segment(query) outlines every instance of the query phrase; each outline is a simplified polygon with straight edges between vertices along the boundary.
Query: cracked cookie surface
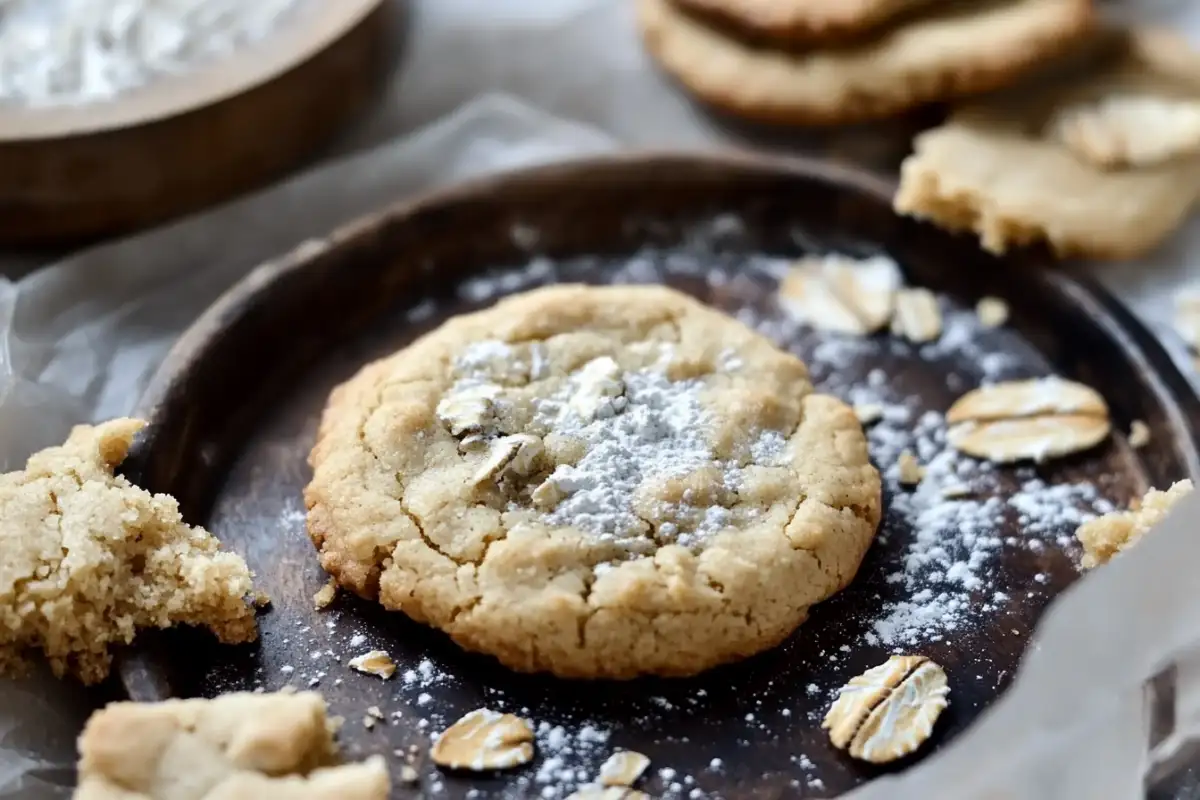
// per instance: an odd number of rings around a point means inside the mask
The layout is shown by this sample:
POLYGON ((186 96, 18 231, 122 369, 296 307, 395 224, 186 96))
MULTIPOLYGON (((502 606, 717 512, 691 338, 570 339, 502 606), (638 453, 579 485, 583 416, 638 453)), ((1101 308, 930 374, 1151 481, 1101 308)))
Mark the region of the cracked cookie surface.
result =
POLYGON ((881 517, 880 479, 869 462, 862 428, 849 406, 813 391, 805 365, 733 319, 667 288, 559 286, 511 297, 490 309, 454 318, 401 351, 367 366, 331 394, 310 459, 315 475, 306 490, 308 526, 325 568, 347 589, 445 631, 464 648, 492 654, 510 668, 575 677, 630 677, 641 674, 686 675, 775 646, 805 620, 808 608, 851 582, 881 517))
POLYGON ((64 444, 31 455, 24 470, 0 475, 0 617, 0 673, 20 672, 30 651, 42 649, 56 675, 72 673, 88 684, 101 681, 109 674, 111 645, 131 643, 138 629, 184 624, 207 627, 224 643, 250 642, 258 636, 254 613, 245 600, 252 589, 250 571, 241 556, 220 550, 219 542, 205 530, 184 524, 175 500, 167 495, 153 495, 112 472, 124 459, 143 421, 119 418, 96 426, 78 425, 64 444))

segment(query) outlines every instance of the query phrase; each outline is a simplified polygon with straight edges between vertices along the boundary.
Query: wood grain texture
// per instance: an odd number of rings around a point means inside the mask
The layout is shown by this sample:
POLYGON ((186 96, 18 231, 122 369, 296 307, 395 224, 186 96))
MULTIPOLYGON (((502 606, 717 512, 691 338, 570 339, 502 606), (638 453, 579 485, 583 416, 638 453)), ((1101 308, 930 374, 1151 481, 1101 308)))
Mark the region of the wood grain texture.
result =
POLYGON ((280 176, 317 151, 372 98, 390 51, 389 14, 399 13, 397 4, 371 0, 348 0, 343 3, 320 3, 259 45, 192 73, 166 78, 102 104, 44 109, 6 108, 0 122, 0 243, 11 245, 49 245, 123 233, 225 200, 280 176))
MULTIPOLYGON (((1091 384, 1109 399, 1118 432, 1140 418, 1153 429, 1150 447, 1132 451, 1119 433, 1097 451, 1038 469, 1045 480, 1091 480, 1117 502, 1200 470, 1195 440, 1200 404, 1154 340, 1113 300, 1088 280, 1043 268, 1049 257, 1034 252, 1002 261, 981 253, 973 242, 891 214, 890 185, 860 173, 810 162, 733 157, 627 156, 552 167, 484 180, 382 212, 256 270, 210 309, 182 338, 151 383, 141 409, 152 423, 124 471, 149 489, 175 494, 189 519, 206 524, 231 547, 245 554, 274 603, 261 617, 263 639, 256 647, 221 648, 186 630, 147 640, 122 660, 121 677, 135 698, 208 695, 239 688, 275 688, 315 676, 335 712, 348 718, 341 738, 348 755, 390 754, 413 746, 421 756, 439 722, 500 699, 536 720, 572 728, 591 720, 613 732, 604 750, 620 747, 642 751, 654 760, 646 791, 661 795, 672 781, 652 771, 667 766, 694 778, 694 788, 727 798, 832 797, 881 773, 833 750, 818 725, 831 689, 886 658, 888 648, 863 645, 871 613, 891 592, 885 575, 912 533, 886 496, 883 532, 851 588, 822 605, 783 647, 690 680, 588 684, 512 674, 489 659, 464 653, 436 632, 353 598, 341 598, 325 613, 312 610, 312 594, 325 582, 304 526, 301 492, 310 475, 305 460, 327 392, 368 359, 393 351, 452 312, 472 306, 455 293, 461 280, 486 268, 524 264, 535 254, 563 260, 569 274, 594 281, 646 244, 673 248, 696 221, 735 210, 745 225, 723 242, 715 257, 732 266, 747 253, 799 254, 803 246, 843 250, 881 247, 900 261, 911 283, 936 289, 968 309, 982 295, 1004 296, 1013 310, 1010 326, 984 336, 1030 376, 1055 371, 1091 384), (421 701, 421 687, 354 674, 344 666, 349 657, 376 646, 388 650, 405 671, 427 658, 445 678, 421 701), (403 717, 368 731, 360 721, 371 704, 403 717), (405 313, 428 298, 438 300, 436 313, 414 321, 405 313), (537 232, 532 254, 515 226, 537 232), (815 764, 808 772, 796 764, 801 753, 815 764), (806 785, 805 774, 821 776, 821 787, 806 785)), ((1066 552, 1014 548, 995 557, 995 587, 1010 590, 1012 601, 987 621, 920 649, 946 668, 952 688, 952 705, 935 732, 934 750, 957 736, 1008 686, 1044 606, 1080 576, 1066 552)), ((934 407, 946 408, 961 392, 946 385, 950 373, 977 381, 980 367, 963 354, 930 359, 884 347, 867 353, 839 377, 862 380, 872 367, 884 368, 893 383, 934 407)), ((440 785, 446 796, 524 797, 534 795, 529 769, 505 776, 447 775, 420 761, 421 787, 398 786, 395 797, 413 797, 440 785)), ((749 302, 767 314, 771 287, 748 284, 736 292, 678 275, 669 282, 720 308, 749 302)), ((819 340, 809 332, 786 344, 808 354, 819 340)), ((1009 489, 1022 479, 1015 471, 1001 479, 1009 489)), ((1012 519, 1003 534, 1021 534, 1012 519)))

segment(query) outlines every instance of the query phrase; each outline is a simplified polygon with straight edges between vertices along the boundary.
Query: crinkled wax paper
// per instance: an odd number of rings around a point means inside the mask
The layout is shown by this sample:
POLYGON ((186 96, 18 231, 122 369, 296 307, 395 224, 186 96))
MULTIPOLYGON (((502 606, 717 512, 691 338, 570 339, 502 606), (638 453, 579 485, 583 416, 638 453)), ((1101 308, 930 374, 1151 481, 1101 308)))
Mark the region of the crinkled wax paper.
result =
MULTIPOLYGON (((911 130, 905 122, 825 133, 780 132, 765 140, 702 113, 650 66, 637 41, 630 2, 607 0, 418 0, 411 3, 407 41, 382 105, 342 142, 338 153, 349 155, 253 196, 158 230, 79 253, 15 282, 0 280, 0 469, 15 468, 31 450, 61 440, 71 423, 126 413, 173 339, 206 305, 256 263, 358 215, 425 188, 483 172, 630 146, 751 146, 776 150, 817 150, 833 157, 872 163, 892 161, 905 150, 911 130)), ((1190 505, 1146 545, 1069 591, 1047 618, 1015 687, 969 734, 917 768, 860 790, 859 797, 984 798, 1137 797, 1147 740, 1142 685, 1146 678, 1178 659, 1177 729, 1200 725, 1200 657, 1195 657, 1200 609, 1188 566, 1200 562, 1200 543, 1183 522, 1198 511, 1190 505)), ((27 682, 0 682, 0 798, 44 798, 69 794, 74 739, 88 710, 82 690, 40 674, 27 682)), ((1102 280, 1143 314, 1181 358, 1183 349, 1165 328, 1171 290, 1198 274, 1200 224, 1194 224, 1159 253, 1143 262, 1096 267, 1102 280)), ((1167 20, 1200 36, 1200 4, 1166 0, 1116 3, 1122 14, 1167 20)), ((38 260, 0 254, 0 273, 23 274, 38 260)))

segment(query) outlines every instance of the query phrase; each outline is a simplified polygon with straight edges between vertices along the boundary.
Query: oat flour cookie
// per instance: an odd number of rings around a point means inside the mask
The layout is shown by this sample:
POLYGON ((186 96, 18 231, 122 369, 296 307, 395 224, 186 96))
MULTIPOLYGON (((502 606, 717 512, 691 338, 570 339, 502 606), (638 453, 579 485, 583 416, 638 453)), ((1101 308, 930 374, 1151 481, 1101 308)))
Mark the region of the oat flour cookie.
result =
POLYGON ((115 703, 92 715, 80 738, 79 784, 73 800, 299 800, 386 800, 391 785, 383 758, 377 755, 360 764, 339 765, 323 698, 314 692, 267 694, 235 693, 208 700, 171 700, 159 703, 115 703))
POLYGON ((998 88, 1078 42, 1090 31, 1092 17, 1090 0, 1016 0, 953 4, 886 31, 873 40, 849 47, 792 52, 759 48, 736 40, 684 13, 669 0, 638 0, 640 25, 647 48, 660 64, 701 99, 728 112, 751 119, 788 124, 838 124, 889 116, 922 104, 998 88))
POLYGON ((513 297, 488 310, 458 317, 388 358, 369 365, 331 394, 310 459, 315 474, 306 491, 308 525, 324 566, 346 588, 445 631, 465 648, 490 653, 514 669, 578 677, 629 677, 640 674, 686 675, 772 647, 804 621, 808 608, 850 582, 880 520, 880 481, 854 413, 837 399, 813 393, 804 364, 726 316, 668 288, 561 286, 513 297))
POLYGON ((30 651, 42 650, 56 674, 73 673, 88 684, 101 681, 109 674, 111 645, 131 643, 138 628, 164 628, 178 623, 208 627, 225 643, 251 642, 258 635, 253 610, 244 599, 252 591, 251 574, 241 556, 220 551, 218 541, 203 529, 185 525, 173 497, 150 494, 114 473, 144 422, 120 418, 97 426, 76 426, 65 444, 31 455, 25 469, 0 476, 0 673, 21 670, 30 651))
POLYGON ((898 212, 928 219, 949 229, 975 231, 985 248, 1000 253, 1014 246, 1046 241, 1059 255, 1120 259, 1145 254, 1179 226, 1200 195, 1200 55, 1171 33, 1141 31, 1133 34, 1103 64, 1047 85, 1026 86, 957 112, 945 125, 918 136, 914 154, 905 161, 895 207, 898 212))
POLYGON ((674 0, 681 8, 735 28, 759 39, 776 41, 782 44, 795 43, 825 44, 857 37, 900 15, 934 3, 944 3, 948 0, 674 0))

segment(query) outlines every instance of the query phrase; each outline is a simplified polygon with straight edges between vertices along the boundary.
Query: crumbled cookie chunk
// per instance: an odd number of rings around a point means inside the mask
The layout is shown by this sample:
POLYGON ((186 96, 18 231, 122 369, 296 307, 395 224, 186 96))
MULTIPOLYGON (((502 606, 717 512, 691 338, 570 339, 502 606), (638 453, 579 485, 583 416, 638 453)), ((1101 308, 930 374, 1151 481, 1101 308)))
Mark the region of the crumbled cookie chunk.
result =
POLYGON ((351 668, 359 672, 380 677, 385 680, 389 679, 396 671, 396 665, 387 652, 380 650, 374 650, 352 658, 348 664, 351 668))
POLYGON ((834 747, 847 750, 852 757, 875 763, 886 763, 915 752, 931 734, 935 722, 947 705, 948 689, 946 675, 940 666, 925 657, 894 655, 886 662, 854 678, 840 690, 838 698, 827 714, 821 727, 827 729, 834 747))
POLYGON ((1080 158, 1101 168, 1110 169, 1151 166, 1200 152, 1200 99, 1182 99, 1151 95, 1117 94, 1094 101, 1069 105, 1057 111, 1050 123, 1052 134, 1080 158))
POLYGON ((467 714, 440 735, 430 752, 432 760, 438 765, 453 769, 484 771, 513 768, 529 762, 533 757, 533 730, 527 721, 510 714, 504 714, 481 708, 467 714))
POLYGON ((915 486, 923 480, 925 471, 912 452, 906 449, 899 456, 897 464, 898 470, 898 478, 901 485, 908 486, 915 486))
POLYGON ((21 671, 30 652, 41 649, 56 674, 72 673, 88 684, 103 680, 110 673, 110 645, 130 643, 140 628, 163 628, 179 624, 207 627, 225 644, 254 641, 258 631, 249 598, 253 590, 250 571, 241 556, 220 550, 218 541, 205 530, 184 524, 174 498, 144 491, 112 472, 124 459, 143 421, 120 418, 100 425, 75 427, 65 444, 31 455, 24 470, 0 475, 0 542, 5 556, 0 562, 0 672, 21 671))
POLYGON ((271 798, 275 800, 386 800, 391 784, 383 758, 375 756, 362 763, 336 766, 336 752, 323 698, 314 692, 264 694, 238 693, 207 700, 171 700, 159 703, 117 703, 93 714, 80 738, 79 782, 73 800, 200 800, 222 798, 271 798))
MULTIPOLYGON (((974 231, 985 249, 999 253, 1028 244, 1045 243, 1062 257, 1079 256, 1109 259, 1135 258, 1153 249, 1181 224, 1200 197, 1200 151, 1179 154, 1170 163, 1155 163, 1114 170, 1077 155, 1049 123, 1059 111, 1113 96, 1139 94, 1176 98, 1187 103, 1200 101, 1200 55, 1185 38, 1161 31, 1133 30, 1112 48, 1097 48, 1097 56, 1079 69, 1019 86, 959 109, 943 124, 916 137, 913 154, 904 161, 894 205, 897 212, 929 220, 948 229, 974 231)), ((1161 129, 1142 129, 1137 137, 1160 136, 1161 129)), ((1123 145, 1107 157, 1112 159, 1130 148, 1123 145)))
POLYGON ((981 325, 986 328, 995 328, 1004 325, 1009 316, 1009 306, 1002 298, 988 296, 980 299, 976 306, 976 315, 981 325))
POLYGON ((332 604, 336 598, 337 588, 337 584, 335 580, 331 579, 314 594, 313 601, 315 610, 323 610, 332 604))
POLYGON ((1055 377, 1005 382, 975 389, 956 401, 946 414, 949 443, 961 452, 998 463, 1010 463, 1023 460, 1043 461, 1086 450, 1098 444, 1108 436, 1111 426, 1107 405, 1099 394, 1089 387, 1055 377))
POLYGON ((1166 492, 1151 489, 1128 511, 1110 513, 1084 523, 1075 532, 1084 550, 1082 565, 1088 569, 1107 563, 1111 558, 1136 544, 1146 533, 1163 519, 1177 503, 1193 491, 1193 483, 1187 479, 1174 483, 1166 492))
POLYGON ((1131 423, 1128 438, 1129 446, 1135 449, 1139 449, 1149 444, 1151 437, 1151 432, 1149 427, 1143 420, 1135 420, 1131 423))

